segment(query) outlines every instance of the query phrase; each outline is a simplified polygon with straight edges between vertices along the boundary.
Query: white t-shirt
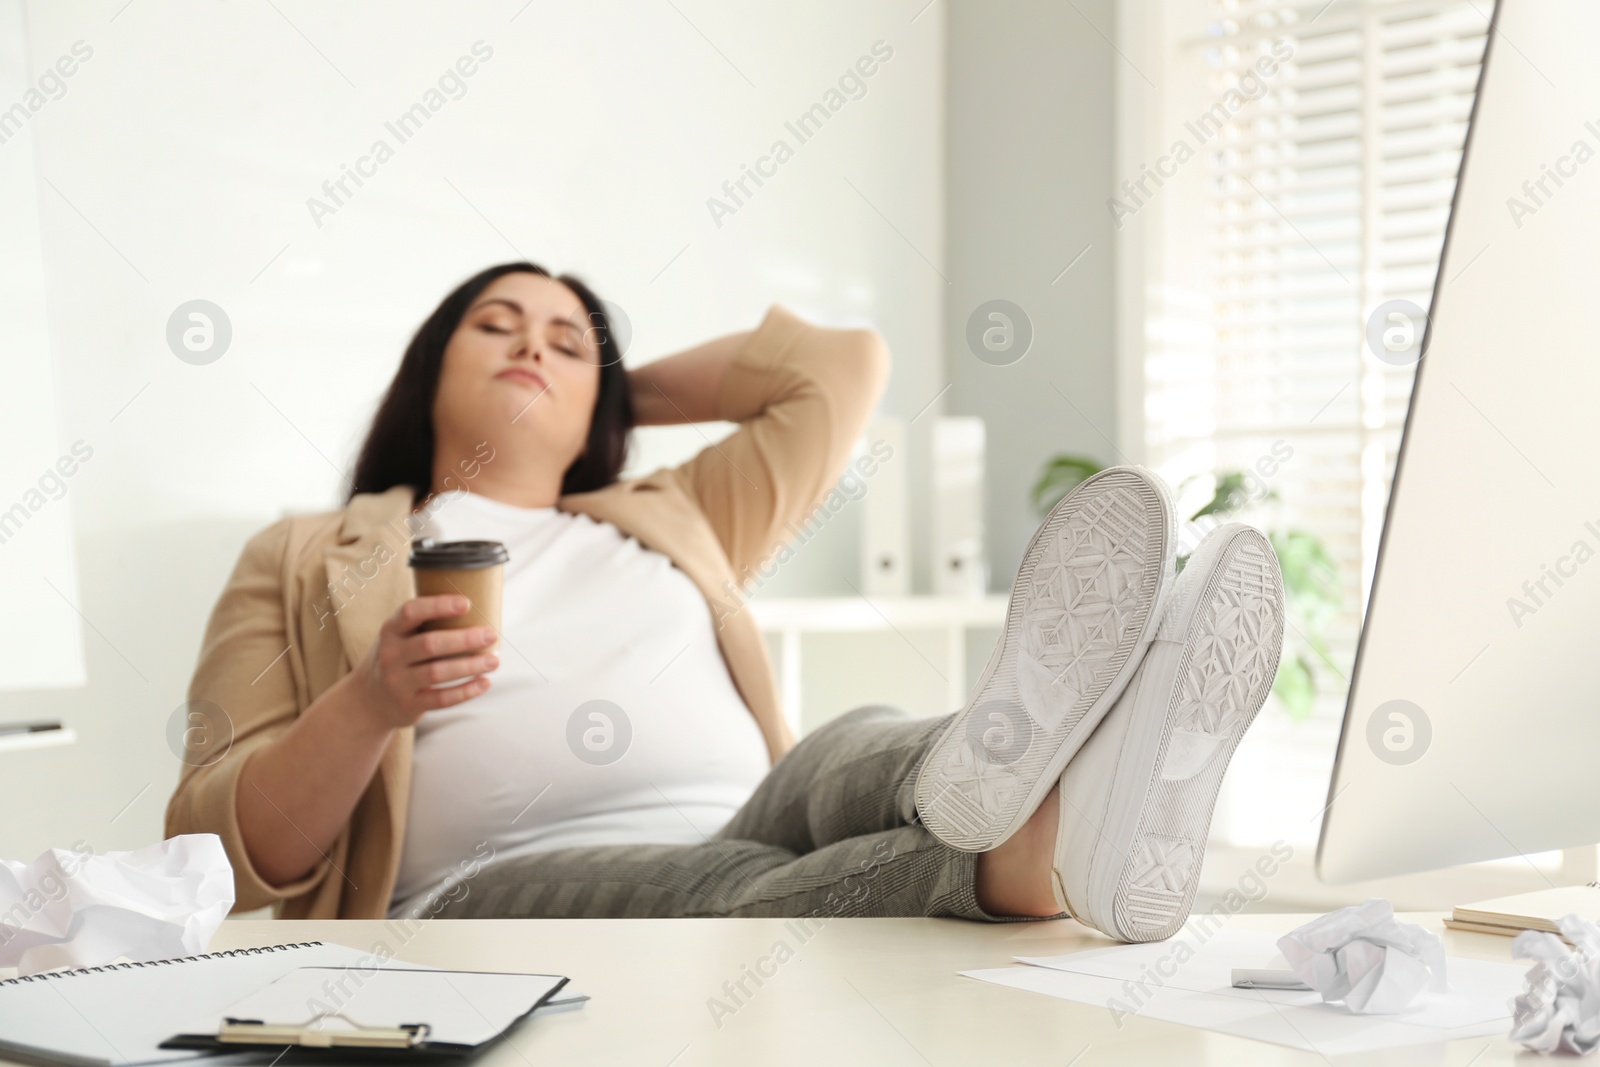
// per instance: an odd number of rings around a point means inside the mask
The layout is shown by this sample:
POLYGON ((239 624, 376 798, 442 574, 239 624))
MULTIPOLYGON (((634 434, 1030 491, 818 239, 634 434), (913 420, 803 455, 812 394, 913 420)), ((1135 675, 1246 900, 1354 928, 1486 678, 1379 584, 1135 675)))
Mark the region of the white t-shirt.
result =
POLYGON ((530 510, 457 490, 439 497, 424 535, 441 540, 498 540, 507 546, 500 664, 487 693, 453 707, 427 712, 416 726, 409 814, 390 915, 401 914, 446 880, 485 861, 564 847, 632 843, 699 843, 726 823, 770 768, 763 736, 734 685, 716 640, 709 607, 696 585, 667 559, 611 525, 550 507, 530 510))

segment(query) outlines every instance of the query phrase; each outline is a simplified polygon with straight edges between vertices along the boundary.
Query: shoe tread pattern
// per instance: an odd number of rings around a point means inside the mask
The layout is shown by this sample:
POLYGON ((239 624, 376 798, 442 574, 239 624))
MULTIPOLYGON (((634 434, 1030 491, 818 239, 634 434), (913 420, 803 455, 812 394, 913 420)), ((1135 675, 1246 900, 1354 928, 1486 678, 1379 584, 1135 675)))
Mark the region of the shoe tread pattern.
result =
POLYGON ((971 852, 991 848, 1015 829, 1021 809, 1043 778, 1059 776, 1062 747, 1069 739, 1081 743, 1074 733, 1122 669, 1147 629, 1165 565, 1168 507, 1159 491, 1132 472, 1110 476, 1074 507, 1070 497, 1048 518, 1019 568, 1003 638, 1005 644, 988 682, 936 744, 927 760, 940 773, 919 779, 917 805, 924 825, 944 842, 971 852), (1001 763, 976 739, 969 719, 981 705, 994 699, 1029 716, 1030 742, 1021 757, 1001 763), (1071 696, 1070 704, 1054 722, 1025 710, 1017 682, 1019 652, 1026 668, 1029 662, 1071 696))
MULTIPOLYGON (((1135 614, 1147 607, 1150 536, 1149 518, 1133 492, 1115 491, 1092 503, 1083 515, 1065 524, 1060 537, 1048 539, 1030 576, 1030 595, 1025 602, 1022 632, 1022 647, 1032 661, 1047 669, 1056 684, 1079 696, 1093 692, 1120 669, 1124 643, 1135 614)), ((1086 709, 1081 706, 1073 709, 1079 717, 1086 709)))
POLYGON ((1172 937, 1187 919, 1192 906, 1216 800, 1226 768, 1234 750, 1272 688, 1280 655, 1284 623, 1281 575, 1270 546, 1257 531, 1248 531, 1232 546, 1206 604, 1198 608, 1191 624, 1186 662, 1180 667, 1168 714, 1168 728, 1139 827, 1113 902, 1120 933, 1130 940, 1147 941, 1172 937), (1212 742, 1204 765, 1169 779, 1161 773, 1174 756, 1175 738, 1206 753, 1206 741, 1212 742))

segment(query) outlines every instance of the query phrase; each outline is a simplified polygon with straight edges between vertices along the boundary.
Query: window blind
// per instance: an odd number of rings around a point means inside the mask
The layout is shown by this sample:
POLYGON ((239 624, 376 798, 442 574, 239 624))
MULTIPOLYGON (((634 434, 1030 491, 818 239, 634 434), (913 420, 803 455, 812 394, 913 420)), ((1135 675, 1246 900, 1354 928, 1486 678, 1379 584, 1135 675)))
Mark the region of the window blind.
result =
POLYGON ((1325 629, 1330 655, 1315 663, 1319 696, 1314 715, 1327 722, 1340 716, 1414 371, 1376 359, 1366 346, 1367 318, 1384 301, 1403 299, 1428 307, 1487 30, 1488 7, 1458 0, 1344 0, 1291 3, 1208 0, 1209 25, 1179 28, 1197 113, 1246 81, 1259 57, 1288 49, 1292 54, 1204 147, 1204 211, 1170 212, 1163 225, 1190 230, 1167 242, 1194 260, 1165 269, 1184 284, 1159 284, 1146 353, 1146 443, 1148 460, 1176 483, 1226 470, 1264 469, 1254 495, 1275 494, 1244 517, 1272 530, 1300 529, 1318 536, 1337 565, 1341 608, 1325 629))

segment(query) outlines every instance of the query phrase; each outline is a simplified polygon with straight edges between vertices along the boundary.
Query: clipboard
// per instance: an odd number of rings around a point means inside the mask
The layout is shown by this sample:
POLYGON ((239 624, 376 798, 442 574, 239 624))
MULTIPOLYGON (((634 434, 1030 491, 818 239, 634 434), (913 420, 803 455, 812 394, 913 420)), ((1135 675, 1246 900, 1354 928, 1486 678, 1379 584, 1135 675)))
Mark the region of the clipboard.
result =
POLYGON ((220 1018, 202 1021, 161 1043, 162 1048, 221 1052, 330 1050, 360 1058, 381 1057, 459 1058, 468 1056, 499 1040, 512 1026, 552 1001, 569 982, 565 976, 389 967, 375 964, 364 967, 301 967, 226 1008, 220 1018))

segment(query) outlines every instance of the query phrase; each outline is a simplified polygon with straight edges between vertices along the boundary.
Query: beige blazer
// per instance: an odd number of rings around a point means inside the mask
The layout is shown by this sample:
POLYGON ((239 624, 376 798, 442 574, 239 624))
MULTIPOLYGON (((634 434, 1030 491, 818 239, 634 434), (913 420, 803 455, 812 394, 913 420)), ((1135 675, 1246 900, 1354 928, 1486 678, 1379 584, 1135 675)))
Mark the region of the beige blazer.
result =
MULTIPOLYGON (((280 918, 372 918, 386 915, 404 843, 414 730, 397 730, 372 780, 324 862, 299 881, 275 888, 259 877, 243 847, 234 800, 240 771, 252 753, 282 734, 298 715, 367 653, 383 620, 416 592, 406 561, 413 501, 409 486, 361 495, 339 511, 282 519, 249 540, 210 617, 188 698, 220 707, 233 736, 226 754, 201 767, 198 749, 192 752, 166 811, 166 834, 218 833, 234 866, 237 912, 273 905, 280 918)), ((742 591, 758 568, 797 532, 836 482, 884 387, 890 360, 881 338, 871 331, 819 329, 774 306, 726 371, 717 406, 721 418, 741 424, 734 433, 680 466, 557 501, 561 509, 606 521, 671 559, 702 591, 710 605, 730 675, 776 760, 794 743, 780 704, 764 639, 743 603, 742 591)))

